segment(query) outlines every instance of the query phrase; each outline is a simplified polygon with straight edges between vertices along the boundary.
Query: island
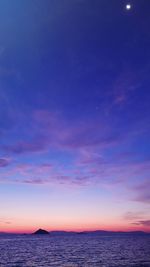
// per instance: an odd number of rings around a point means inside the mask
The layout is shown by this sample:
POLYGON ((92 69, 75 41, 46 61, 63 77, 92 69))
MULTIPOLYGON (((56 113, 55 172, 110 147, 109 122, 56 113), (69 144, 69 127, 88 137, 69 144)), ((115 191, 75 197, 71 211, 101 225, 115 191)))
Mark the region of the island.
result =
POLYGON ((39 229, 32 234, 37 235, 48 235, 49 233, 49 232, 43 229, 39 229))

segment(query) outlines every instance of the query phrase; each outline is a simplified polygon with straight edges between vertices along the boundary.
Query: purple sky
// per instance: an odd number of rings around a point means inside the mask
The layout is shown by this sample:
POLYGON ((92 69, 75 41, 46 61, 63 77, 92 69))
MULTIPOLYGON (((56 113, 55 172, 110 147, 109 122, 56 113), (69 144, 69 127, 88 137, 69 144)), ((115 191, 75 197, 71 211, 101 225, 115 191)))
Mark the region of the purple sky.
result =
POLYGON ((0 231, 31 231, 38 227, 49 229, 111 229, 115 230, 122 229, 128 230, 135 229, 150 231, 150 144, 149 140, 150 126, 150 74, 150 32, 147 27, 150 23, 150 2, 146 0, 137 0, 131 1, 131 10, 126 9, 127 1, 123 0, 62 0, 35 0, 1 0, 0 5, 0 174, 0 231))

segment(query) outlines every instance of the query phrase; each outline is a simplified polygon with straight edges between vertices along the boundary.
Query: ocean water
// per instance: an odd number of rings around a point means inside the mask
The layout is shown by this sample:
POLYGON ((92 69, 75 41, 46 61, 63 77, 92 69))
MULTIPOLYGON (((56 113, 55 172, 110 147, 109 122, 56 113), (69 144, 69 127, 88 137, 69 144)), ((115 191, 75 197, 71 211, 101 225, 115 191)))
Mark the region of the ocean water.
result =
POLYGON ((65 267, 126 267, 150 267, 150 236, 96 236, 87 234, 87 235, 58 236, 38 236, 22 235, 12 236, 0 235, 0 267, 48 267, 52 266, 54 267, 58 266, 65 267))

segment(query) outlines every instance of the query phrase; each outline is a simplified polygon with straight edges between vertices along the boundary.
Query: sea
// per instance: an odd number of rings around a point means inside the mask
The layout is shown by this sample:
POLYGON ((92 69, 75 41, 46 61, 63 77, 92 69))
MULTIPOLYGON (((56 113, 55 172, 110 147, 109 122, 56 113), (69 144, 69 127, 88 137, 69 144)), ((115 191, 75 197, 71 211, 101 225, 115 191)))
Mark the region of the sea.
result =
POLYGON ((73 235, 36 236, 32 235, 0 235, 0 267, 59 267, 124 267, 150 267, 150 235, 139 236, 125 235, 105 235, 107 236, 85 234, 85 235, 75 234, 73 235))

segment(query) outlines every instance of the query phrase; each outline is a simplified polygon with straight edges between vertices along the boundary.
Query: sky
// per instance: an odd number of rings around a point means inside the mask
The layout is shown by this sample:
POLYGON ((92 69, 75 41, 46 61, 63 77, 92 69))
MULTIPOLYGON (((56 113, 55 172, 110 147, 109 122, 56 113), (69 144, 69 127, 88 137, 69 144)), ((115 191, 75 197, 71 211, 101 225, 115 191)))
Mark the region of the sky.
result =
POLYGON ((0 0, 0 7, 0 232, 14 232, 23 233, 32 232, 37 229, 75 231, 100 229, 118 231, 142 230, 150 232, 150 144, 149 140, 150 126, 150 48, 150 18, 149 14, 150 6, 150 0, 132 0, 128 2, 124 0, 28 0, 0 0), (131 4, 130 9, 125 8, 127 4, 131 4))

